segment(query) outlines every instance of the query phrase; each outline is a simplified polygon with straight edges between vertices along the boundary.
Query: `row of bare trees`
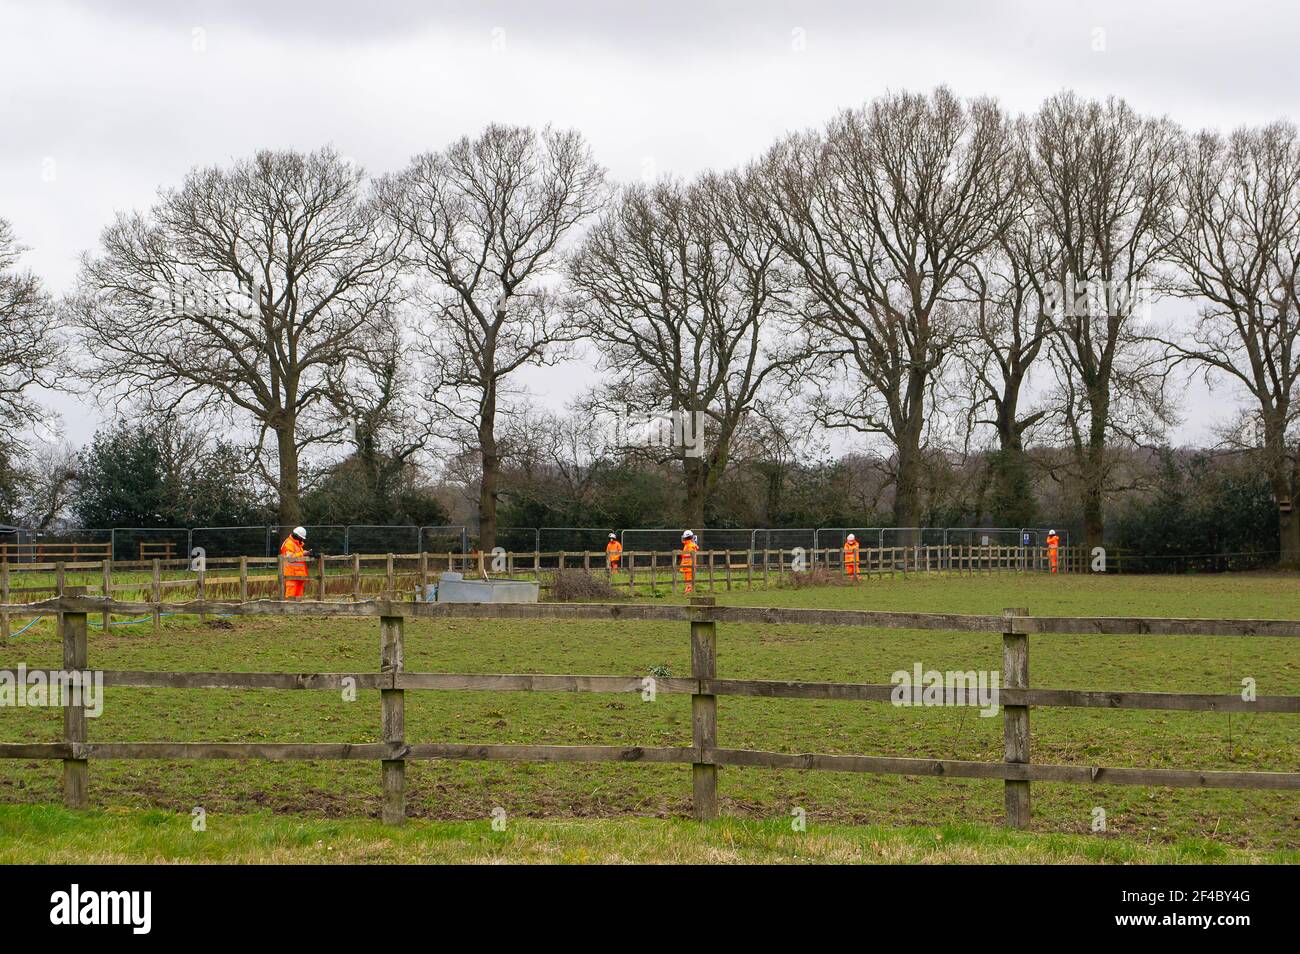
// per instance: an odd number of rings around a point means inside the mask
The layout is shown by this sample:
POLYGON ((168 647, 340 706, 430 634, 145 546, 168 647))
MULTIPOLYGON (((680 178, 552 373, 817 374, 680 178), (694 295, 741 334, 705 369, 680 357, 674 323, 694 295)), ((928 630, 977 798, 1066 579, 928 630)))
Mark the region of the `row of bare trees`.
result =
MULTIPOLYGON (((678 180, 612 185, 578 132, 494 126, 375 180, 334 152, 267 152, 225 168, 198 169, 146 211, 120 215, 84 261, 79 286, 60 314, 82 337, 76 377, 96 390, 168 410, 201 409, 253 424, 285 525, 300 521, 300 458, 317 444, 349 443, 378 461, 404 460, 442 439, 476 456, 481 546, 494 545, 506 423, 528 419, 521 370, 571 359, 586 343, 599 365, 584 406, 593 414, 637 408, 701 421, 700 441, 641 450, 680 462, 687 519, 699 523, 744 427, 764 417, 872 435, 890 448, 895 523, 918 525, 925 455, 954 443, 987 442, 997 494, 1011 506, 1029 493, 1027 448, 1053 447, 1051 476, 1080 493, 1088 544, 1101 542, 1107 496, 1124 486, 1123 448, 1155 442, 1174 417, 1167 382, 1180 365, 1243 389, 1281 514, 1284 560, 1300 561, 1300 523, 1290 513, 1300 473, 1294 428, 1300 295, 1300 142, 1291 124, 1194 135, 1116 100, 1092 101, 1062 92, 1029 116, 1013 116, 991 99, 962 100, 943 87, 930 94, 894 93, 837 115, 821 129, 788 135, 743 168, 678 180), (1187 304, 1188 320, 1155 321, 1148 306, 1156 295, 1187 304)), ((30 413, 28 385, 58 365, 54 310, 31 276, 14 271, 12 237, 0 228, 1 414, 11 426, 30 413)))

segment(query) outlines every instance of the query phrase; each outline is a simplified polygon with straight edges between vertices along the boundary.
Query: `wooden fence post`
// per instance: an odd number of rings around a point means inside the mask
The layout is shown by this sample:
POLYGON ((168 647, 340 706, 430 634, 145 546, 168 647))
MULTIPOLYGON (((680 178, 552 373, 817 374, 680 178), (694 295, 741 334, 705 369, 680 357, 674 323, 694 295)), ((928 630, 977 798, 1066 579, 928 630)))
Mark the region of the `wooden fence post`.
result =
MULTIPOLYGON (((88 667, 87 613, 60 613, 63 648, 63 668, 66 672, 85 671, 88 667)), ((88 805, 88 759, 66 758, 63 762, 64 805, 71 809, 85 809, 88 805)), ((64 742, 71 744, 87 742, 87 723, 83 704, 69 705, 64 699, 64 742)), ((85 586, 68 586, 61 595, 70 596, 85 596, 85 586)))
MULTIPOLYGON (((405 792, 405 758, 381 760, 382 784, 382 801, 381 816, 383 824, 402 825, 406 817, 405 792)), ((396 675, 404 670, 404 622, 402 616, 381 616, 381 673, 396 675)), ((404 748, 404 689, 381 689, 382 742, 404 748)), ((395 600, 396 594, 390 591, 383 594, 387 600, 395 600)))
POLYGON ((326 559, 324 553, 319 553, 317 559, 318 576, 317 585, 317 597, 319 601, 325 602, 327 593, 326 568, 326 559))
MULTIPOLYGON (((197 570, 196 581, 196 597, 202 607, 206 603, 206 569, 197 570)), ((206 622, 206 611, 201 609, 199 614, 200 622, 206 622)))
MULTIPOLYGON (((66 581, 66 570, 64 562, 61 561, 56 563, 55 576, 55 593, 56 597, 61 598, 65 595, 66 581)), ((56 612, 56 627, 58 632, 62 633, 63 623, 63 613, 61 609, 56 612)))
MULTIPOLYGON (((8 553, 0 553, 0 602, 7 605, 10 600, 10 585, 8 553)), ((4 611, 0 616, 0 639, 9 639, 11 632, 10 615, 4 611)))
MULTIPOLYGON (((389 593, 395 590, 395 577, 394 554, 389 552, 386 556, 385 573, 385 591, 389 593)), ((481 554, 480 556, 480 570, 481 568, 481 554)))
POLYGON ((246 555, 239 558, 239 596, 240 602, 249 602, 248 562, 248 558, 246 555))
POLYGON ((276 582, 277 590, 273 598, 277 600, 285 600, 285 565, 286 557, 282 552, 277 559, 277 577, 276 582))
MULTIPOLYGON (((709 597, 691 597, 690 603, 692 620, 690 624, 692 677, 697 680, 712 680, 716 678, 716 623, 707 618, 705 610, 715 605, 715 598, 709 597)), ((697 692, 692 697, 693 744, 699 756, 716 748, 717 720, 716 695, 697 692)), ((698 820, 714 820, 718 814, 717 791, 717 766, 711 763, 697 762, 692 764, 693 794, 693 815, 698 820)))
POLYGON ((151 591, 151 601, 154 605, 153 616, 153 628, 155 636, 160 633, 161 619, 161 560, 155 557, 152 562, 151 591))
MULTIPOLYGON (((107 558, 102 562, 103 593, 106 603, 112 599, 112 560, 107 558)), ((109 631, 111 624, 111 614, 108 609, 105 609, 102 618, 102 627, 105 632, 109 631)))
MULTIPOLYGON (((1010 608, 1003 611, 1005 621, 1003 639, 1003 688, 1027 689, 1029 684, 1028 634, 1015 632, 1012 617, 1029 615, 1028 608, 1010 608)), ((1029 706, 1003 706, 1004 721, 1005 762, 1015 764, 1029 764, 1030 758, 1029 706)), ((1029 780, 1005 780, 1006 827, 1025 828, 1030 824, 1031 809, 1029 780)))
POLYGON ((361 566, 361 561, 360 554, 353 553, 352 556, 352 597, 354 602, 360 602, 362 597, 361 566))

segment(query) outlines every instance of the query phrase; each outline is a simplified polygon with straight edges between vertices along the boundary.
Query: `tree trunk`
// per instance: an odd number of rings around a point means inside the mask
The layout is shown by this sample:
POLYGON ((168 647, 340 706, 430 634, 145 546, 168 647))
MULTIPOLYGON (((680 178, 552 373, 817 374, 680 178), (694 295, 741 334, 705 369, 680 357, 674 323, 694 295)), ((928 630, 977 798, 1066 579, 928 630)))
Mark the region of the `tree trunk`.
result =
MULTIPOLYGON (((926 425, 923 391, 926 382, 919 380, 909 387, 913 394, 909 414, 896 430, 898 437, 898 473, 894 480, 894 501, 893 514, 894 526, 901 528, 913 528, 920 525, 920 465, 922 461, 920 454, 920 437, 926 425)), ((899 541, 902 546, 913 546, 919 542, 914 529, 903 532, 899 541)))
MULTIPOLYGON (((896 480, 893 514, 895 527, 906 528, 914 528, 920 525, 920 447, 899 446, 898 451, 898 470, 896 480)), ((910 544, 912 535, 908 534, 906 539, 910 544)))
POLYGON ((704 527, 709 471, 708 463, 702 458, 686 457, 683 460, 685 487, 685 502, 683 517, 689 528, 695 529, 704 527))
POLYGON ((1300 520, 1294 509, 1295 503, 1294 499, 1295 479, 1294 467, 1288 464, 1283 444, 1284 433, 1280 426, 1275 426, 1266 434, 1266 454, 1268 458, 1270 485, 1278 508, 1279 528, 1279 565, 1284 568, 1295 569, 1300 567, 1300 520))
MULTIPOLYGON (((911 374, 909 382, 908 414, 896 424, 897 442, 897 469, 893 513, 895 528, 914 528, 919 526, 921 517, 921 468, 922 462, 921 441, 925 420, 924 394, 925 378, 921 374, 911 374)), ((914 530, 902 534, 901 544, 911 546, 918 542, 914 530)))
POLYGON ((294 419, 290 419, 276 428, 279 475, 279 507, 278 511, 282 535, 286 535, 301 523, 302 517, 300 493, 299 455, 296 440, 296 428, 294 419))
POLYGON ((479 508, 479 549, 487 553, 496 546, 497 521, 497 503, 499 480, 500 461, 495 438, 495 393, 486 402, 478 432, 481 454, 481 478, 479 508))
POLYGON ((1005 399, 999 411, 997 425, 999 450, 990 455, 991 490, 989 511, 993 525, 1007 527, 1030 527, 1037 520, 1036 505, 1029 477, 1028 464, 1023 448, 1021 434, 1015 423, 1016 399, 1012 396, 1005 399))
POLYGON ((1088 446, 1084 449, 1085 466, 1083 470, 1085 481, 1083 496, 1083 507, 1085 542, 1088 551, 1104 545, 1104 501, 1106 478, 1105 455, 1109 408, 1109 393, 1094 388, 1089 397, 1090 415, 1088 437, 1088 446))
POLYGON ((1084 489, 1083 510, 1085 537, 1085 544, 1089 552, 1095 547, 1103 546, 1104 517, 1103 498, 1101 487, 1091 483, 1084 489))
POLYGON ((1293 504, 1285 506, 1279 503, 1279 538, 1280 550, 1279 563, 1281 567, 1289 569, 1300 569, 1300 520, 1293 508, 1293 504))

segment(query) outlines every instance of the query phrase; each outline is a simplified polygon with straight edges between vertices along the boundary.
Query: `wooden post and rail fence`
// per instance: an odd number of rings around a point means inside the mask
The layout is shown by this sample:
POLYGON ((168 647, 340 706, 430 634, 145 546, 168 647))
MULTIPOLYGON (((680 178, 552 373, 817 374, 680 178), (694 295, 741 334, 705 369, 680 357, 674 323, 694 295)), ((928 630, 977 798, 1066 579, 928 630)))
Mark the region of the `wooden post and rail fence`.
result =
MULTIPOLYGON (((1034 617, 1021 607, 994 616, 718 606, 711 597, 695 597, 689 605, 570 603, 506 604, 439 604, 399 599, 395 593, 360 601, 126 602, 84 595, 80 588, 67 587, 61 596, 31 604, 0 606, 13 614, 57 614, 62 629, 64 673, 42 669, 48 679, 93 672, 88 652, 87 619, 93 614, 155 615, 163 611, 186 614, 306 618, 378 618, 380 639, 377 672, 239 672, 101 671, 102 686, 190 689, 380 690, 379 743, 92 742, 88 739, 85 713, 79 705, 66 707, 62 742, 0 742, 0 758, 63 760, 66 805, 84 809, 89 803, 89 763, 102 759, 378 760, 381 766, 382 820, 395 825, 405 819, 405 767, 412 760, 671 763, 691 766, 694 816, 706 820, 718 815, 717 779, 719 767, 735 766, 995 780, 1004 782, 1007 826, 1028 826, 1033 782, 1286 790, 1300 792, 1300 772, 1240 771, 1035 763, 1031 758, 1030 711, 1034 706, 1300 714, 1300 696, 1104 691, 1032 687, 1030 679, 1030 637, 1138 635, 1156 639, 1173 636, 1278 637, 1300 640, 1300 621, 1110 617, 1034 617), (986 633, 1002 637, 1003 667, 997 701, 1004 717, 1005 755, 999 762, 880 755, 794 753, 718 747, 719 696, 890 703, 896 685, 717 678, 718 625, 729 626, 838 626, 880 630, 932 630, 986 633), (409 671, 403 664, 406 620, 434 622, 461 619, 636 621, 687 623, 692 667, 689 677, 618 675, 455 673, 409 671), (482 744, 408 740, 405 729, 405 692, 415 691, 642 693, 690 694, 693 738, 689 746, 482 744)), ((953 703, 976 706, 988 704, 971 685, 954 694, 953 703)))
MULTIPOLYGON (((625 589, 631 597, 663 590, 675 594, 683 585, 680 551, 623 551, 618 572, 610 572, 604 551, 551 552, 523 551, 494 554, 433 553, 318 556, 310 560, 308 594, 321 601, 332 596, 356 600, 395 590, 420 590, 436 581, 440 572, 450 570, 476 577, 532 578, 548 591, 557 570, 579 571, 601 575, 614 589, 625 589)), ((140 561, 76 560, 15 564, 0 561, 0 603, 58 592, 58 580, 70 574, 80 575, 93 595, 146 594, 152 603, 188 593, 197 599, 235 597, 246 602, 252 595, 273 597, 284 592, 284 557, 206 558, 202 570, 193 571, 191 561, 155 558, 140 561)), ((857 578, 864 580, 920 573, 1050 572, 1049 551, 1045 548, 953 546, 872 548, 860 550, 857 578)), ((693 555, 695 591, 769 588, 791 582, 797 573, 820 570, 844 576, 843 552, 838 549, 702 550, 693 555)), ((1087 572, 1081 548, 1062 548, 1057 555, 1060 573, 1087 572)), ((0 613, 0 639, 11 635, 11 613, 0 613)), ((106 613, 101 624, 111 623, 106 613)))

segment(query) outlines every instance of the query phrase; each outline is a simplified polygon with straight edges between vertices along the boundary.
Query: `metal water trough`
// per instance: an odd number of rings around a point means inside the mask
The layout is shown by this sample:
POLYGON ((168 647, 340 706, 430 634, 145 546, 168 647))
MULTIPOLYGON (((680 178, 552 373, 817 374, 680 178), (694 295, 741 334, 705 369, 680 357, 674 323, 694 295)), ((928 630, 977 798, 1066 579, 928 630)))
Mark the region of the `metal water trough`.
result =
POLYGON ((537 603, 539 596, 539 585, 536 581, 505 579, 467 579, 460 572, 445 572, 440 575, 438 584, 425 588, 424 599, 428 601, 456 603, 537 603))

